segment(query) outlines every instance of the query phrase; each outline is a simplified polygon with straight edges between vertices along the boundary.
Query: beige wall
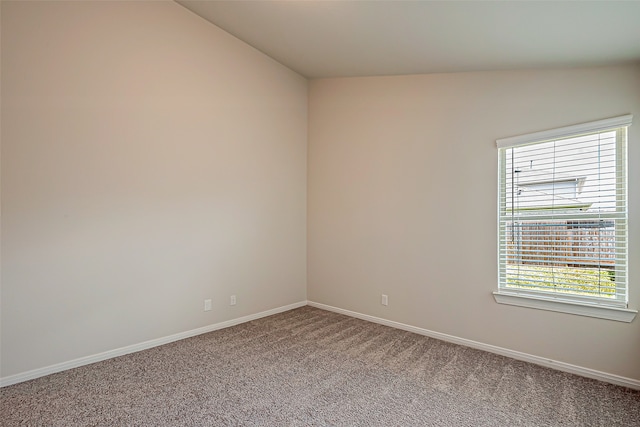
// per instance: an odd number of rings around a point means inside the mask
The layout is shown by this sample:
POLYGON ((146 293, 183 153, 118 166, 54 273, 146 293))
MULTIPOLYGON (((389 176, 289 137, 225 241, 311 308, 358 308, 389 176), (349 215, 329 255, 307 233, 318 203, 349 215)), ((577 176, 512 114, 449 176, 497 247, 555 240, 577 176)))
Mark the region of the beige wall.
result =
POLYGON ((630 132, 629 163, 631 308, 640 309, 640 93, 640 66, 627 66, 584 69, 473 73, 317 80, 310 83, 308 190, 308 296, 310 300, 459 337, 640 380, 640 318, 632 324, 497 304, 490 293, 497 288, 497 154, 495 139, 632 113, 637 119, 630 132), (389 307, 380 305, 380 294, 389 294, 389 307))
POLYGON ((629 324, 495 304, 490 292, 496 288, 496 238, 497 138, 630 113, 636 114, 629 149, 630 179, 631 307, 640 309, 640 186, 640 130, 640 68, 631 66, 553 71, 501 72, 319 80, 310 83, 308 178, 307 173, 307 81, 174 3, 2 3, 2 191, 1 376, 4 377, 304 300, 308 289, 310 300, 436 331, 640 380, 640 318, 629 324), (213 299, 213 311, 202 312, 204 298, 213 299), (380 306, 380 293, 389 294, 390 306, 380 306), (230 294, 238 295, 238 306, 227 306, 230 294))
POLYGON ((2 2, 2 240, 1 373, 3 377, 305 300, 307 86, 306 80, 173 2, 27 2, 2 2), (213 299, 213 311, 203 312, 203 299, 213 299), (229 295, 237 294, 238 305, 229 307, 229 295))

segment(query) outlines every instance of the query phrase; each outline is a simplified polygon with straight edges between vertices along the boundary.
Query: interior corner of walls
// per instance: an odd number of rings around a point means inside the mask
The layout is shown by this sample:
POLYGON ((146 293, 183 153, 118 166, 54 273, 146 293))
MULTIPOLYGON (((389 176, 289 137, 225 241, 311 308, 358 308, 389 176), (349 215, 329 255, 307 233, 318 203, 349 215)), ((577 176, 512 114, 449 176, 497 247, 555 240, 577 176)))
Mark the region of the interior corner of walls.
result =
MULTIPOLYGON (((237 303, 244 314, 306 298, 306 211, 307 79, 199 21, 173 2, 2 2, 2 38, 2 91, 17 95, 2 97, 2 248, 3 330, 3 373, 14 373, 58 362, 199 326, 213 320, 202 312, 203 298, 228 302, 232 285, 252 296, 237 303), (22 99, 38 99, 44 102, 22 103, 22 99), (40 269, 21 268, 30 263, 40 269)), ((222 319, 233 314, 212 311, 222 319)))

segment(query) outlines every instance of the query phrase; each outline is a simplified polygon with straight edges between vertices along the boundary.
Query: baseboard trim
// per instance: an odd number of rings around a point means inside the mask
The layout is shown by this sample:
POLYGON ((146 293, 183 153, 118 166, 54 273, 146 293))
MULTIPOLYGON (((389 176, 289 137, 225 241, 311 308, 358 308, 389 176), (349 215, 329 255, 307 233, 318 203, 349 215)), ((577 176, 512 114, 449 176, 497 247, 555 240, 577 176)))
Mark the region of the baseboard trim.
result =
POLYGON ((0 379, 0 387, 3 387, 34 379, 55 373, 82 366, 124 355, 137 352, 187 338, 244 323, 287 311, 307 305, 307 300, 279 307, 254 314, 241 317, 195 329, 139 343, 60 363, 1 378, 0 379))
POLYGON ((198 335, 233 326, 294 309, 307 305, 329 311, 403 330, 492 353, 566 372, 634 389, 640 390, 640 381, 633 379, 566 363, 504 348, 433 331, 426 329, 356 312, 332 306, 311 301, 302 301, 230 320, 187 331, 92 355, 5 377, 0 378, 0 388, 63 371, 155 347, 198 335))
POLYGON ((308 305, 317 308, 342 314, 360 319, 407 331, 476 349, 481 350, 515 359, 574 374, 633 389, 640 390, 640 381, 625 377, 546 358, 466 339, 421 328, 340 308, 311 301, 308 301, 308 305))

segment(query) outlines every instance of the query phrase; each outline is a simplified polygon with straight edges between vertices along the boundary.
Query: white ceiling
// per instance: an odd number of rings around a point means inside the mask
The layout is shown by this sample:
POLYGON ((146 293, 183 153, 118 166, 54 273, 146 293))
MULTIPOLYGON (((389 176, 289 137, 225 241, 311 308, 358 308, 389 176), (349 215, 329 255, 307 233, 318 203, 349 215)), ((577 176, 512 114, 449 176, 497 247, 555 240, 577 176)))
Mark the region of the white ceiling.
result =
POLYGON ((471 1, 239 1, 201 1, 177 0, 180 4, 299 73, 309 78, 348 76, 390 75, 528 68, 582 66, 616 63, 640 62, 640 1, 554 1, 501 1, 497 2, 471 1))

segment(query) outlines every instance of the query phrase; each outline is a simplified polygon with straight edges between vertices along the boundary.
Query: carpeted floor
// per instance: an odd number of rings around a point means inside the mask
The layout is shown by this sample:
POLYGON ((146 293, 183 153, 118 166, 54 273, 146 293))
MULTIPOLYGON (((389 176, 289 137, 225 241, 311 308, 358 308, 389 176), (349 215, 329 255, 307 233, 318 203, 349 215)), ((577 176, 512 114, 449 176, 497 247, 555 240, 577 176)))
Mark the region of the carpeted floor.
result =
POLYGON ((5 426, 25 425, 32 426, 601 426, 640 426, 640 392, 564 373, 310 307, 298 309, 170 344, 0 389, 0 425, 5 426))

